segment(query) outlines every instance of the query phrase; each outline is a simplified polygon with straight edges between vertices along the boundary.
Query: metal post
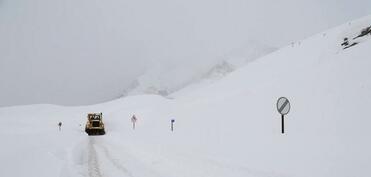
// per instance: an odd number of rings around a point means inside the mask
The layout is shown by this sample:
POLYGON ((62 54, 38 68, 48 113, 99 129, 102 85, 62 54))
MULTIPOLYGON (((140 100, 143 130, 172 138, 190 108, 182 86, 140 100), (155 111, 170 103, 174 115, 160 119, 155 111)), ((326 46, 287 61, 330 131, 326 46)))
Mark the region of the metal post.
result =
POLYGON ((281 119, 282 127, 282 134, 284 134, 284 115, 282 113, 281 117, 282 121, 281 119))
POLYGON ((173 131, 173 121, 171 124, 171 131, 173 131))

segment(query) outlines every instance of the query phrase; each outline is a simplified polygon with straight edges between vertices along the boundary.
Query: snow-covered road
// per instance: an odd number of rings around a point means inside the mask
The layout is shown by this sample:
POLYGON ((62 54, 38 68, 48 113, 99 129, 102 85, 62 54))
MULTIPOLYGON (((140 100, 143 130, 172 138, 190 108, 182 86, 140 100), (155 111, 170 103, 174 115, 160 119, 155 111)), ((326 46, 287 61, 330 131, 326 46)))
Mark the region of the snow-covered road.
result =
POLYGON ((94 137, 90 137, 92 138, 89 138, 88 161, 88 171, 89 177, 103 177, 100 171, 100 164, 99 166, 98 160, 96 148, 96 139, 95 141, 94 137))
POLYGON ((104 143, 104 139, 103 141, 102 137, 98 137, 91 136, 89 139, 88 170, 89 177, 103 177, 107 176, 104 174, 108 174, 111 173, 113 167, 118 173, 119 171, 120 175, 115 175, 117 176, 130 177, 134 177, 128 169, 121 162, 118 158, 113 156, 110 151, 111 151, 104 143), (107 162, 109 163, 104 165, 106 166, 110 166, 110 171, 105 170, 101 170, 102 162, 107 162))

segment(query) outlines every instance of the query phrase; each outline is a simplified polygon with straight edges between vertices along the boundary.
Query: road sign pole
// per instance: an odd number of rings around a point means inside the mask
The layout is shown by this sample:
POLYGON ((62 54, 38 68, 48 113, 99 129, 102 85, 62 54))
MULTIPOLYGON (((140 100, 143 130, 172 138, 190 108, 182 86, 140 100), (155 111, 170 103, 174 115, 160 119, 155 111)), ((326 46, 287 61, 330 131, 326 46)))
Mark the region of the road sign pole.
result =
POLYGON ((284 115, 288 114, 290 110, 291 107, 290 104, 289 100, 285 97, 280 97, 277 101, 276 105, 277 107, 278 112, 281 114, 281 131, 283 135, 285 133, 284 128, 284 115))
POLYGON ((284 134, 284 115, 281 115, 281 119, 282 127, 281 126, 282 130, 282 134, 284 134))

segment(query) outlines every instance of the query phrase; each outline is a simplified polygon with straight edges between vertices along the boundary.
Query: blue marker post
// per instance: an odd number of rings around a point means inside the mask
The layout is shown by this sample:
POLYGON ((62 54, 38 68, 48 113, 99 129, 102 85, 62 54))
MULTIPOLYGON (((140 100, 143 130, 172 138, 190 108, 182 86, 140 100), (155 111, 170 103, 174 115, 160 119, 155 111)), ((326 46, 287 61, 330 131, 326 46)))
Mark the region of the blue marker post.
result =
POLYGON ((174 129, 174 125, 175 119, 171 119, 171 131, 175 130, 174 129))
POLYGON ((59 129, 60 132, 61 130, 62 122, 60 122, 58 123, 59 129))

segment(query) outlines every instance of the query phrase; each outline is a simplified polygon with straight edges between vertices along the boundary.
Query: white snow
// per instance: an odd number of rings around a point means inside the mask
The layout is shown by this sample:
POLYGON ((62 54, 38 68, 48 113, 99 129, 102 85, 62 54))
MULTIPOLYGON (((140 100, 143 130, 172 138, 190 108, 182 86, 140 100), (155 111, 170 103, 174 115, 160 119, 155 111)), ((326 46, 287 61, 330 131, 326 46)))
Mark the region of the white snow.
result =
POLYGON ((0 164, 0 176, 26 177, 76 177, 80 176, 99 177, 127 176, 132 177, 302 177, 371 177, 371 144, 368 139, 371 134, 369 111, 371 104, 371 59, 371 36, 366 36, 363 42, 346 50, 342 50, 341 39, 347 34, 354 33, 371 24, 371 15, 350 24, 346 24, 288 46, 248 64, 218 81, 207 84, 193 85, 191 89, 186 89, 170 95, 174 99, 168 99, 154 95, 132 96, 97 105, 74 107, 63 107, 51 105, 36 105, 0 108, 1 129, 0 164), (103 112, 107 132, 105 136, 88 137, 83 131, 87 112, 103 112), (282 136, 280 128, 280 117, 275 107, 276 99, 285 95, 291 102, 291 111, 286 117, 286 133, 282 136), (133 114, 138 117, 137 129, 132 131, 130 119, 133 114), (170 119, 175 119, 175 132, 170 131, 170 119), (63 121, 62 131, 58 132, 58 121, 63 121), (353 28, 356 23, 359 28, 353 28))

